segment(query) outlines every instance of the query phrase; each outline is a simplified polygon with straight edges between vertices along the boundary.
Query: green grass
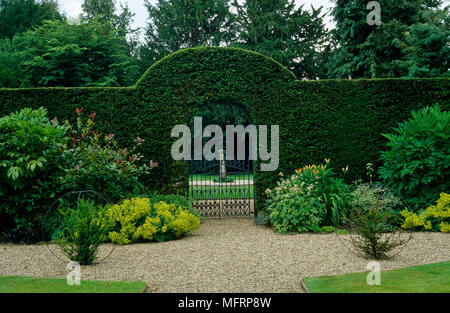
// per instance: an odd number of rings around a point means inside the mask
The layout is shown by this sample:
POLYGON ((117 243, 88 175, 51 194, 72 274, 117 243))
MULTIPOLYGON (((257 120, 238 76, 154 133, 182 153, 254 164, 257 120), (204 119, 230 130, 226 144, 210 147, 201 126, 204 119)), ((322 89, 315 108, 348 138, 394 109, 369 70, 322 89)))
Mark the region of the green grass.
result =
POLYGON ((363 273, 348 274, 340 276, 334 276, 310 278, 303 279, 304 284, 306 285, 310 292, 319 293, 450 293, 450 262, 437 263, 403 268, 394 270, 386 271, 381 270, 381 285, 369 286, 366 281, 367 272, 363 273))
POLYGON ((146 289, 146 284, 142 282, 103 281, 97 281, 81 280, 81 284, 78 286, 71 286, 67 284, 66 279, 47 279, 16 276, 0 276, 0 293, 141 293, 146 289))
MULTIPOLYGON (((197 174, 190 174, 189 177, 189 181, 218 181, 219 177, 219 174, 215 175, 197 174)), ((253 180, 253 173, 245 173, 241 174, 231 174, 227 175, 227 178, 230 178, 234 180, 253 180)))
POLYGON ((254 195, 254 185, 244 186, 229 186, 223 185, 221 186, 189 186, 189 191, 190 199, 197 200, 222 199, 253 199, 254 195))
POLYGON ((217 183, 219 179, 219 175, 215 175, 193 174, 189 175, 189 181, 204 182, 203 185, 196 185, 190 184, 189 189, 189 194, 191 199, 196 200, 226 199, 246 199, 250 198, 253 199, 254 195, 254 191, 253 182, 247 186, 241 186, 232 183, 233 181, 242 180, 248 182, 253 181, 253 173, 244 173, 242 174, 236 174, 228 175, 226 178, 232 180, 228 185, 225 183, 221 185, 211 186, 207 186, 207 181, 209 181, 217 183))

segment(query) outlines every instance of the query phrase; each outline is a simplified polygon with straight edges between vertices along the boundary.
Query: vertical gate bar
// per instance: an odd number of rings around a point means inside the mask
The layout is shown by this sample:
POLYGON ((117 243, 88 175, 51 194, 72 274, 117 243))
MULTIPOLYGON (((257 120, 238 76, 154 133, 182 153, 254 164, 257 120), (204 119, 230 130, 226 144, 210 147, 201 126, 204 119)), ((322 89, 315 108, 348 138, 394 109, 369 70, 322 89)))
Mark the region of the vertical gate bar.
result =
POLYGON ((220 178, 220 161, 219 163, 219 181, 218 179, 219 185, 219 217, 221 220, 223 213, 223 203, 222 186, 222 182, 220 178))
POLYGON ((248 160, 247 168, 248 167, 247 173, 248 191, 248 214, 252 213, 251 200, 251 195, 253 186, 250 183, 250 172, 251 174, 250 167, 250 160, 248 160))
POLYGON ((208 209, 207 192, 205 185, 205 179, 204 174, 202 170, 200 170, 199 173, 199 177, 200 181, 199 181, 201 193, 202 202, 202 206, 205 213, 205 215, 209 215, 208 209))
POLYGON ((254 211, 254 200, 253 203, 253 208, 252 205, 252 194, 254 194, 254 175, 252 174, 253 170, 251 162, 250 160, 249 162, 249 210, 250 208, 249 213, 253 213, 252 210, 253 209, 254 211))

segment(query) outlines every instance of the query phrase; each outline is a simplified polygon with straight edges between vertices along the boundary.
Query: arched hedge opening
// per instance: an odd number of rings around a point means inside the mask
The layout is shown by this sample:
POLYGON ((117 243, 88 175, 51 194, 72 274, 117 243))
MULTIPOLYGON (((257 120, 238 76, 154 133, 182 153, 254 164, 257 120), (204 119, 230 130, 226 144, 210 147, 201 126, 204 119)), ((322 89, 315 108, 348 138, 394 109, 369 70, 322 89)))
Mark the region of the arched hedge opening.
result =
MULTIPOLYGON (((187 124, 201 105, 208 102, 213 103, 224 99, 242 106, 249 114, 251 119, 255 125, 279 125, 288 116, 280 109, 287 98, 286 92, 295 80, 295 75, 273 60, 260 54, 240 49, 222 48, 200 48, 182 50, 167 57, 157 63, 148 70, 137 84, 138 96, 146 110, 146 114, 159 117, 148 128, 145 135, 148 139, 149 150, 154 152, 152 157, 159 162, 161 166, 155 170, 154 177, 160 180, 154 182, 163 190, 177 191, 180 186, 187 186, 186 163, 173 161, 170 154, 171 146, 175 139, 170 137, 171 129, 177 124, 187 124)), ((263 184, 261 173, 256 171, 255 178, 256 194, 260 193, 267 184, 263 184)), ((280 142, 288 142, 291 130, 283 128, 280 135, 280 142)), ((280 164, 284 161, 281 156, 280 164)))

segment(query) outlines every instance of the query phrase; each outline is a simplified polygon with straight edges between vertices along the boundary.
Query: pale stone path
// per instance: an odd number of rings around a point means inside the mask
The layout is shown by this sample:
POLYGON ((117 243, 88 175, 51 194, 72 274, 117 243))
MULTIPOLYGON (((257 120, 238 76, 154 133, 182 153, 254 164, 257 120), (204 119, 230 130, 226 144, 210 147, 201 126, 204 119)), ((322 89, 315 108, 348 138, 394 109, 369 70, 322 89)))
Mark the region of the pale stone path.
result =
MULTIPOLYGON (((228 218, 226 219, 207 219, 198 231, 187 237, 176 241, 118 246, 107 261, 98 265, 82 267, 82 279, 145 281, 148 285, 148 292, 302 292, 301 277, 307 277, 365 271, 368 261, 350 254, 335 234, 307 234, 281 235, 264 226, 256 226, 251 218, 228 218)), ((0 275, 18 275, 63 278, 67 275, 66 263, 60 261, 51 254, 45 245, 22 245, 0 244, 0 275)), ((403 251, 393 260, 381 262, 382 270, 414 265, 450 260, 450 234, 434 233, 415 233, 413 239, 403 251)), ((111 245, 106 245, 101 249, 109 251, 111 245)))

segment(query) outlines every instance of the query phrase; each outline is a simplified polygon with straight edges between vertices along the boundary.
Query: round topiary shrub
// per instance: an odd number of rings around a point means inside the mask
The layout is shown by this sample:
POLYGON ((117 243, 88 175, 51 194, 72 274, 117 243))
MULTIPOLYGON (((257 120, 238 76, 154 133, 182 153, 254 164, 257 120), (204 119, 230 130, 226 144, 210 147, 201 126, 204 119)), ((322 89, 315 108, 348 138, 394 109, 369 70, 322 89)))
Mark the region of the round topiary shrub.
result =
POLYGON ((387 145, 389 149, 383 152, 381 158, 384 164, 379 170, 380 177, 392 190, 403 197, 409 208, 415 211, 428 206, 443 192, 447 190, 450 179, 450 115, 448 111, 444 111, 436 104, 432 107, 427 107, 416 112, 412 112, 412 118, 399 124, 394 130, 394 134, 388 134, 384 135, 389 141, 387 145))

